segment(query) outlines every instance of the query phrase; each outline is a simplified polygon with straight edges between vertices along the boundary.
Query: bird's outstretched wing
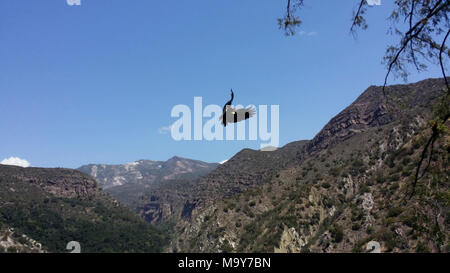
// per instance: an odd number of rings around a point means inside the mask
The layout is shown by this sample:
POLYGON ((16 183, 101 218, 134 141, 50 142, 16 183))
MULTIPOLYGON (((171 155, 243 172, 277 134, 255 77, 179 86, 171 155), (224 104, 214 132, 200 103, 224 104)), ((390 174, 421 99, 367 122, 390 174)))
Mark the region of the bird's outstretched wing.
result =
POLYGON ((238 109, 234 107, 228 106, 226 106, 224 112, 220 118, 221 121, 222 119, 222 123, 225 127, 228 123, 234 123, 242 121, 248 119, 256 115, 256 110, 254 107, 250 106, 246 108, 240 108, 238 109))
POLYGON ((234 122, 240 122, 240 121, 248 119, 256 114, 256 110, 252 107, 249 107, 245 108, 235 109, 234 120, 234 122))

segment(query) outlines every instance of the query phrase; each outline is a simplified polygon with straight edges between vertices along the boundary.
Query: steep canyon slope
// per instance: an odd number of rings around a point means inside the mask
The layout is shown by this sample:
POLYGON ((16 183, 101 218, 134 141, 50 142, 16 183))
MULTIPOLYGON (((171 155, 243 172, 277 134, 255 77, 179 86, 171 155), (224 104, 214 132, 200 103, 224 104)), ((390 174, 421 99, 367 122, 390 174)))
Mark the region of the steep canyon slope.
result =
POLYGON ((418 184, 416 194, 410 199, 406 197, 410 191, 416 165, 424 143, 430 134, 428 122, 433 114, 433 107, 442 99, 444 79, 429 79, 412 84, 388 86, 384 97, 381 87, 371 86, 359 96, 357 100, 332 119, 312 140, 294 142, 272 152, 245 149, 207 175, 197 180, 179 181, 170 185, 162 185, 145 194, 137 206, 138 213, 151 223, 174 223, 174 237, 167 251, 222 252, 352 252, 366 251, 367 243, 373 241, 380 243, 382 252, 437 252, 449 250, 449 203, 448 174, 449 145, 448 133, 436 141, 428 172, 418 184))

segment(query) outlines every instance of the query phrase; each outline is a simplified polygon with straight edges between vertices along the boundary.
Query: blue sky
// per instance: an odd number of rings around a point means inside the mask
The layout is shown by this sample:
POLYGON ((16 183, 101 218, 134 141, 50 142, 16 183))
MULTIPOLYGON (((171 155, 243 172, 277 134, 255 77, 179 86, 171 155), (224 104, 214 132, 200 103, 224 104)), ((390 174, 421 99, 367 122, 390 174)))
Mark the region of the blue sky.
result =
MULTIPOLYGON (((275 21, 284 14, 285 1, 261 0, 126 1, 122 0, 82 0, 81 6, 68 6, 65 0, 33 1, 17 0, 1 0, 0 5, 0 159, 14 156, 28 160, 32 166, 74 168, 89 163, 123 163, 142 159, 165 160, 175 155, 212 162, 218 162, 231 157, 243 148, 259 149, 260 141, 174 141, 169 134, 161 134, 157 130, 174 122, 170 115, 171 108, 178 103, 193 106, 193 96, 203 96, 203 104, 222 104, 229 99, 229 88, 235 89, 235 104, 280 104, 280 145, 303 139, 310 139, 334 116, 356 99, 369 85, 382 85, 386 70, 381 61, 387 45, 396 42, 397 37, 387 35, 387 18, 391 9, 390 1, 382 1, 382 5, 369 8, 369 29, 360 33, 355 40, 349 33, 351 15, 357 1, 309 0, 300 14, 303 23, 299 36, 285 37, 275 21)), ((411 75, 408 80, 412 82, 430 77, 440 77, 439 67, 430 67, 429 72, 411 75)), ((389 83, 402 82, 391 78, 389 83)))

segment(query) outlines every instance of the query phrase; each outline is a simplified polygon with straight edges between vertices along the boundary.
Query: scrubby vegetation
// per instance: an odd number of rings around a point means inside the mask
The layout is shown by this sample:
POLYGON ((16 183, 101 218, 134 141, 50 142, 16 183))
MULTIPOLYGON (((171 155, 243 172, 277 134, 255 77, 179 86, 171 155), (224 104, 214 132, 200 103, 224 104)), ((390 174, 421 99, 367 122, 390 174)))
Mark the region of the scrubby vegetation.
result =
POLYGON ((81 252, 160 252, 168 242, 168 237, 162 232, 153 227, 138 217, 131 211, 121 206, 111 198, 97 189, 82 196, 72 197, 57 196, 44 190, 45 186, 37 186, 34 182, 44 184, 58 176, 64 175, 57 170, 51 171, 43 176, 33 176, 33 170, 29 169, 26 175, 34 179, 19 179, 20 173, 16 173, 7 166, 0 166, 0 224, 4 224, 15 229, 18 233, 25 234, 42 244, 45 251, 52 252, 67 252, 66 246, 69 241, 78 241, 81 245, 81 252))
POLYGON ((449 151, 448 134, 436 141, 433 154, 428 156, 429 166, 426 173, 416 187, 415 194, 410 198, 414 173, 421 152, 420 148, 430 133, 423 122, 431 112, 434 92, 441 92, 429 80, 412 86, 398 86, 390 88, 392 105, 389 114, 376 117, 381 100, 377 101, 376 88, 366 91, 355 105, 350 106, 331 121, 313 140, 296 147, 283 147, 276 153, 266 153, 255 151, 243 151, 220 168, 226 169, 228 163, 233 174, 226 179, 220 169, 216 170, 220 175, 210 174, 202 186, 202 190, 208 190, 208 200, 217 200, 213 202, 205 201, 207 209, 198 208, 197 217, 211 216, 212 220, 203 225, 199 233, 188 233, 195 225, 196 217, 186 224, 186 228, 174 231, 177 237, 193 239, 189 245, 181 243, 173 247, 187 251, 263 252, 366 252, 368 242, 374 241, 380 244, 382 252, 444 252, 449 250, 449 215, 450 194, 448 182, 449 172, 449 151), (413 91, 419 94, 409 108, 396 109, 395 105, 413 91), (365 109, 373 107, 374 111, 367 115, 366 119, 372 118, 370 125, 366 125, 367 120, 359 119, 362 114, 356 109, 365 103, 365 109), (282 153, 288 155, 286 161, 279 157, 282 153), (353 132, 345 127, 354 126, 353 132), (261 163, 263 167, 253 171, 261 163), (214 185, 220 185, 217 192, 214 185))

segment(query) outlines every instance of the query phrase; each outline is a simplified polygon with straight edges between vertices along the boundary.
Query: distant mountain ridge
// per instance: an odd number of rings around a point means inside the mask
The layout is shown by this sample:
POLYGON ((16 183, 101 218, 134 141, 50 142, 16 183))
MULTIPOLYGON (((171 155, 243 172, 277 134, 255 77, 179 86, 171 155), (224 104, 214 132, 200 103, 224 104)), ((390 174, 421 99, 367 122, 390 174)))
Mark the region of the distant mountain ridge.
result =
POLYGON ((161 185, 177 183, 180 181, 190 181, 206 175, 215 169, 220 163, 208 163, 201 161, 175 156, 165 161, 139 160, 131 163, 114 165, 96 164, 91 164, 80 167, 78 170, 92 176, 104 190, 123 204, 134 210, 136 209, 136 203, 141 197, 145 193, 161 185))
POLYGON ((149 186, 163 181, 181 179, 197 178, 208 173, 217 167, 219 163, 209 163, 175 156, 166 161, 140 160, 131 163, 111 165, 101 164, 92 164, 81 166, 78 170, 90 175, 98 181, 100 187, 107 189, 133 183, 136 184, 143 184, 149 186))

